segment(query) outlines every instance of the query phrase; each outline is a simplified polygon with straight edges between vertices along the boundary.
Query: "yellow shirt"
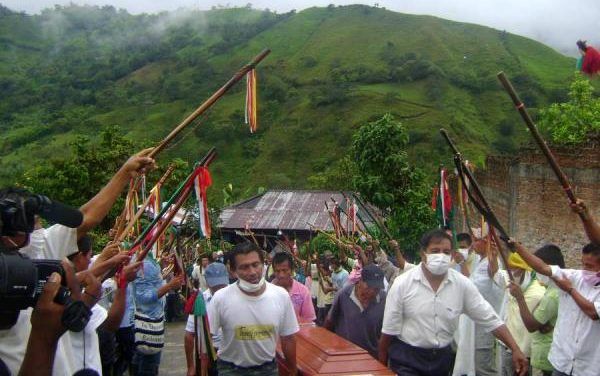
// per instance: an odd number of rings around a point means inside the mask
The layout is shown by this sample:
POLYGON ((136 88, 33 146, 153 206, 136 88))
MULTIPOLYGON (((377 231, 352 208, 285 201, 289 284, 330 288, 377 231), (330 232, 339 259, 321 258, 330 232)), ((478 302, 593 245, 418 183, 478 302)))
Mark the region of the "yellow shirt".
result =
MULTIPOLYGON (((317 297, 317 307, 322 308, 333 303, 334 296, 333 292, 325 293, 321 286, 321 282, 319 280, 319 285, 317 297)), ((332 286, 331 278, 327 276, 322 276, 322 280, 323 286, 328 287, 326 288, 331 288, 332 286)))
MULTIPOLYGON (((506 313, 506 325, 519 347, 528 358, 531 354, 532 335, 527 329, 522 321, 517 301, 512 295, 509 295, 506 313)), ((541 300, 545 293, 545 289, 535 278, 523 292, 526 304, 531 312, 533 312, 541 300)))

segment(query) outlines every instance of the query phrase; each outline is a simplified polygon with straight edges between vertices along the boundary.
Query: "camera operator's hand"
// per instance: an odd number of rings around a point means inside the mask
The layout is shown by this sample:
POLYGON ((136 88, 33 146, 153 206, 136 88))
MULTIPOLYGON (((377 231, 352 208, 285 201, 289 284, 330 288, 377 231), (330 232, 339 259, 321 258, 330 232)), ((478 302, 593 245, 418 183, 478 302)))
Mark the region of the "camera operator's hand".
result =
POLYGON ((34 334, 49 344, 57 341, 66 330, 61 322, 62 314, 64 310, 64 305, 53 302, 60 288, 62 279, 59 273, 52 273, 44 287, 42 294, 40 296, 31 316, 32 332, 32 337, 34 334))
POLYGON ((153 158, 147 157, 154 148, 148 148, 141 151, 135 155, 129 158, 122 167, 121 171, 125 172, 132 178, 145 173, 149 170, 155 167, 155 162, 153 158))
MULTIPOLYGON (((26 353, 20 369, 19 375, 51 375, 53 368, 55 354, 59 338, 65 333, 66 329, 62 321, 65 306, 54 301, 61 288, 61 275, 55 272, 51 274, 47 281, 34 309, 31 318, 32 329, 30 334, 26 353)), ((79 294, 79 284, 72 265, 67 259, 62 261, 62 266, 65 272, 67 285, 72 289, 73 297, 79 294)))

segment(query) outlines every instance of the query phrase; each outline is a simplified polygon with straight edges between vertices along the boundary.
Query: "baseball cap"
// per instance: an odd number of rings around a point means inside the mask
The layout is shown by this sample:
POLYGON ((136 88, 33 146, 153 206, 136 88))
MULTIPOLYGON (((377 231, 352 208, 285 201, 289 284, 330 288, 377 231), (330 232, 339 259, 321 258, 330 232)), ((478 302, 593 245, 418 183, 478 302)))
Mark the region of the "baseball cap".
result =
POLYGON ((374 288, 380 289, 384 288, 384 273, 379 267, 374 264, 369 264, 362 268, 361 275, 361 279, 366 282, 369 287, 374 288))
POLYGON ((205 270, 204 276, 208 286, 212 287, 220 285, 229 285, 229 278, 226 267, 223 263, 215 262, 208 265, 205 270))

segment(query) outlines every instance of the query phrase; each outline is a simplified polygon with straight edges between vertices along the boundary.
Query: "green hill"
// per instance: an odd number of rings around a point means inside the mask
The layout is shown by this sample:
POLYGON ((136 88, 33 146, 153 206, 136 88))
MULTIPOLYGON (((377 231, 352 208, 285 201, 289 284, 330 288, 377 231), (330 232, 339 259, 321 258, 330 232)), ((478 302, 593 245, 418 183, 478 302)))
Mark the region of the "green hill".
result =
POLYGON ((128 137, 151 145, 157 142, 246 62, 266 46, 273 52, 258 68, 259 108, 259 133, 251 135, 243 123, 244 85, 239 84, 162 156, 195 160, 214 144, 220 153, 212 169, 217 190, 229 182, 242 189, 259 187, 305 188, 308 177, 322 171, 348 153, 355 128, 390 111, 410 129, 412 160, 428 170, 448 159, 448 152, 436 134, 442 125, 450 130, 468 157, 480 163, 488 152, 511 152, 526 135, 494 75, 504 69, 531 109, 564 97, 575 61, 533 40, 482 26, 453 22, 433 17, 408 15, 365 6, 316 8, 282 14, 244 8, 191 11, 134 16, 112 7, 57 7, 32 17, 0 7, 0 170, 0 181, 6 185, 34 164, 64 154, 68 143, 80 134, 94 138, 104 126, 118 124, 128 137))

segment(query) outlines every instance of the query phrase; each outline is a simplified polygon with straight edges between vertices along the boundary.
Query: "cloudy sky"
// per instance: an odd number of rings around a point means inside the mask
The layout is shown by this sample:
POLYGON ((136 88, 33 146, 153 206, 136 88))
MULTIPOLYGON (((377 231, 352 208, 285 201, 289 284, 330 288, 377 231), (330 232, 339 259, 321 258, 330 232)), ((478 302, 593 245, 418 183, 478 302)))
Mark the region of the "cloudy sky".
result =
POLYGON ((331 3, 341 5, 360 3, 370 5, 378 3, 381 7, 400 12, 416 14, 427 14, 454 20, 481 24, 529 37, 547 44, 564 53, 571 55, 576 55, 575 40, 580 39, 587 39, 591 44, 600 45, 600 0, 384 0, 362 1, 328 0, 291 0, 283 1, 261 0, 139 0, 0 0, 0 3, 14 10, 36 13, 55 4, 66 4, 70 3, 100 5, 112 5, 118 8, 126 8, 130 13, 156 12, 181 8, 207 9, 215 5, 243 6, 250 3, 257 9, 269 8, 278 12, 286 12, 292 9, 300 10, 313 6, 326 6, 331 3))

